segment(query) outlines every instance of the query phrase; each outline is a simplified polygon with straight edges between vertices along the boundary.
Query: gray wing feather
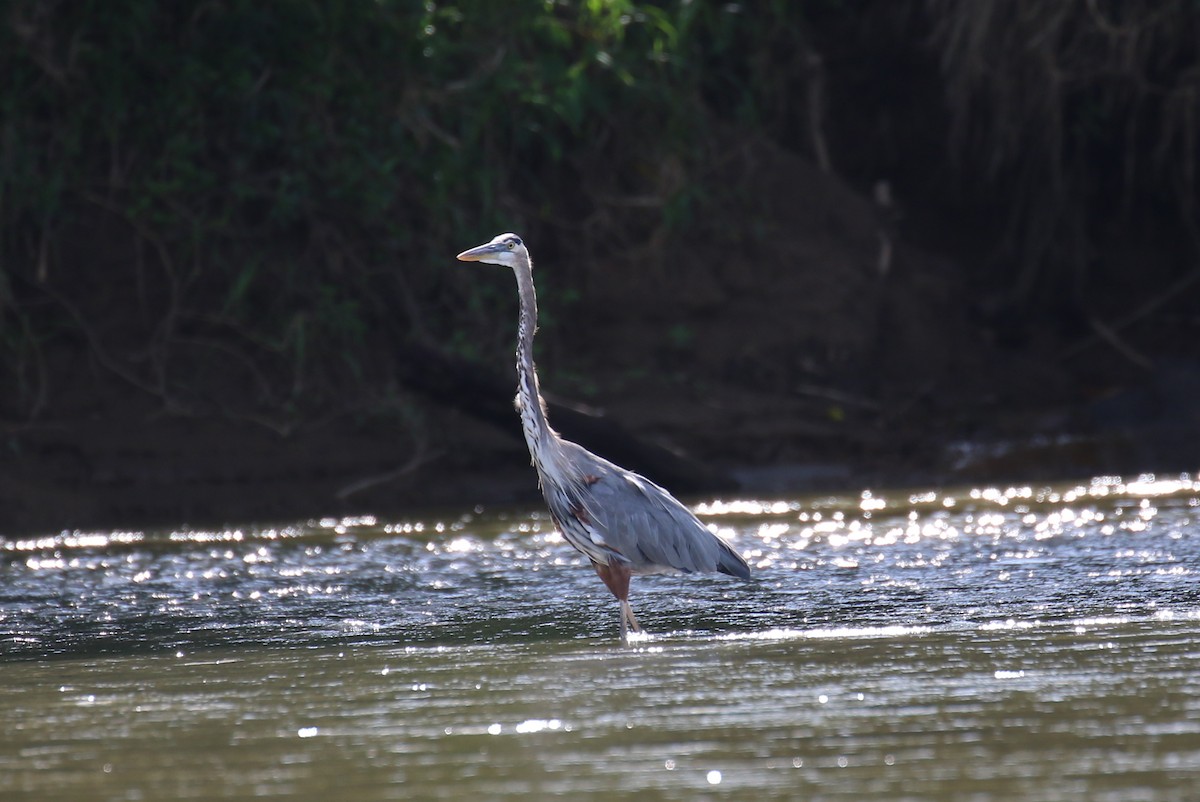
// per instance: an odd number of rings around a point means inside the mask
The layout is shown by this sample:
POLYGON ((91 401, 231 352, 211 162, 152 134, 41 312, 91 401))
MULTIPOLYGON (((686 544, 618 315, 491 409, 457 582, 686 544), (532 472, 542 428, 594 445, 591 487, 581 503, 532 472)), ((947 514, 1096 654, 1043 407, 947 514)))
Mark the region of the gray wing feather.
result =
POLYGON ((582 508, 590 519, 590 526, 609 548, 626 559, 635 573, 650 573, 663 570, 721 572, 744 578, 749 578, 749 569, 744 560, 721 539, 708 530, 692 513, 665 490, 644 477, 621 468, 592 454, 576 444, 564 441, 563 445, 575 467, 581 470, 582 481, 573 489, 582 508))

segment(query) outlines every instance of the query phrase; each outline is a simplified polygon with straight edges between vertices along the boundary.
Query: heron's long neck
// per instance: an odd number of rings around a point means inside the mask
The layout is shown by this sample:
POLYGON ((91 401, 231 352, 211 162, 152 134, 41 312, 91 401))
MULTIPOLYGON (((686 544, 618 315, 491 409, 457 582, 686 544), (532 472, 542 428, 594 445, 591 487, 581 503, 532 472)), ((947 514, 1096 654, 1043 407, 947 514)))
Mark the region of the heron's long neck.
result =
POLYGON ((533 341, 537 326, 537 306, 531 265, 527 262, 514 268, 518 286, 519 304, 518 338, 516 354, 517 358, 518 393, 523 432, 535 464, 546 456, 544 452, 553 448, 554 435, 549 426, 540 392, 533 356, 533 341))

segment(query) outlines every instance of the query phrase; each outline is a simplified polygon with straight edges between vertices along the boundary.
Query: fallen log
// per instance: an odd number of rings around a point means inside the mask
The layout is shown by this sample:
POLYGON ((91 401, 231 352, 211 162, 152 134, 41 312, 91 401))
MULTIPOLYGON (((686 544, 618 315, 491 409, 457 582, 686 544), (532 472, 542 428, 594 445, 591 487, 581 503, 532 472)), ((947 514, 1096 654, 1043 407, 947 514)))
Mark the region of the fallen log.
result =
MULTIPOLYGON (((546 400, 550 421, 562 436, 679 494, 697 494, 731 490, 739 486, 731 475, 636 435, 602 411, 547 395, 546 400)), ((508 433, 519 443, 523 442, 519 416, 514 411, 512 401, 516 384, 515 378, 422 344, 409 342, 397 347, 399 377, 406 387, 434 401, 489 423, 508 433)))

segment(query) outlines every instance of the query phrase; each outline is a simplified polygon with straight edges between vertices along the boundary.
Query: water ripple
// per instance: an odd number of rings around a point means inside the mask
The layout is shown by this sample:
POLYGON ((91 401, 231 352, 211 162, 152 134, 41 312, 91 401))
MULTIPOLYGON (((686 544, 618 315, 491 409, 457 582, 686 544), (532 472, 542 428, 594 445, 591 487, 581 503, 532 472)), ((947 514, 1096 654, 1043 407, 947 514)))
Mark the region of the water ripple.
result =
MULTIPOLYGON (((332 642, 473 643, 518 638, 611 638, 616 626, 616 607, 581 557, 564 543, 541 511, 477 510, 449 520, 382 521, 371 516, 321 519, 286 525, 203 530, 79 532, 0 541, 0 655, 15 658, 81 653, 192 649, 220 642, 299 646, 332 642)), ((919 631, 967 622, 1080 620, 1193 613, 1200 605, 1195 574, 1200 555, 1194 532, 1200 505, 1200 482, 1185 474, 1173 477, 1103 478, 1071 486, 970 488, 780 500, 717 500, 698 505, 697 512, 739 549, 756 571, 750 583, 722 577, 656 577, 635 579, 633 601, 650 632, 719 634, 736 638, 823 637, 813 633, 919 631)))

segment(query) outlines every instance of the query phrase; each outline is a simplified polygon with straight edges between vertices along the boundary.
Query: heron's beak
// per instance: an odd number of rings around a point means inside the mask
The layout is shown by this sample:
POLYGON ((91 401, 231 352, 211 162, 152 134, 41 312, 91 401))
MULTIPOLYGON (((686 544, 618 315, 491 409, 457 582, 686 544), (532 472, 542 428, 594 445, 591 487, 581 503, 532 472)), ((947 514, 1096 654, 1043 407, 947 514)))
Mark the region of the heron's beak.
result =
POLYGON ((465 251, 457 255, 458 260, 470 262, 484 260, 487 256, 495 254, 506 250, 506 246, 502 243, 488 243, 465 251))

